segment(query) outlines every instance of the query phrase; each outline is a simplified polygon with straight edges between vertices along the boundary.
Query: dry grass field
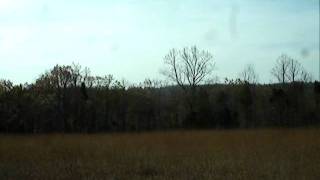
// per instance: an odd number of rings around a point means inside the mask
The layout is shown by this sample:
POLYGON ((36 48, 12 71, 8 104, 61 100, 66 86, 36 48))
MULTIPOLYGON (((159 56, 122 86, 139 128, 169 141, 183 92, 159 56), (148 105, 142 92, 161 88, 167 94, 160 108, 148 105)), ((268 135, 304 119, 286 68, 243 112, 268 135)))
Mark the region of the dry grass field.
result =
POLYGON ((112 134, 74 135, 53 134, 49 135, 0 135, 0 179, 106 179, 210 179, 320 179, 320 131, 316 129, 279 129, 277 130, 242 130, 208 131, 184 131, 112 134))

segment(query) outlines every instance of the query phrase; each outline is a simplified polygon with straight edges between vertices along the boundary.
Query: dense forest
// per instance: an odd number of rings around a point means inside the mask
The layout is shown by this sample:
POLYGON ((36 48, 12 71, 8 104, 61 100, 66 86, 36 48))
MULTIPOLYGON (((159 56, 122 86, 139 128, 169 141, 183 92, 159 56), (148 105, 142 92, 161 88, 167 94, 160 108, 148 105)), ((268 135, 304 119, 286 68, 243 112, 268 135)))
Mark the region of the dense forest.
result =
POLYGON ((173 129, 224 128, 290 127, 314 126, 320 124, 320 82, 311 82, 310 76, 301 67, 298 62, 285 55, 280 56, 271 72, 278 82, 273 84, 259 84, 252 66, 248 66, 240 75, 239 79, 225 79, 222 83, 204 80, 210 76, 214 65, 210 53, 193 48, 184 48, 180 51, 172 49, 165 58, 165 64, 169 66, 162 72, 174 83, 169 83, 165 81, 147 79, 138 85, 129 85, 124 81, 115 80, 112 75, 101 76, 93 76, 88 68, 82 68, 79 64, 65 65, 57 65, 40 76, 34 83, 15 85, 9 80, 0 80, 0 133, 7 133, 86 132, 84 133, 101 132, 163 130, 173 129))

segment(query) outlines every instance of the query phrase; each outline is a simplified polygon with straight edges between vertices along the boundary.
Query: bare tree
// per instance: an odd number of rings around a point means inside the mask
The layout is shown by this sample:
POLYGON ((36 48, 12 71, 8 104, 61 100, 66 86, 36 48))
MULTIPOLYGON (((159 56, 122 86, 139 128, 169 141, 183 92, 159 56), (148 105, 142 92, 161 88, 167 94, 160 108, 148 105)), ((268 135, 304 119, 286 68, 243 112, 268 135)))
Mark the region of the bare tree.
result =
POLYGON ((72 75, 71 68, 72 70, 71 66, 61 66, 57 65, 51 70, 50 75, 51 79, 53 83, 57 89, 61 89, 61 88, 65 89, 70 85, 72 81, 72 78, 71 73, 72 75))
MULTIPOLYGON (((68 130, 70 126, 67 120, 66 103, 67 105, 67 90, 72 84, 72 75, 71 66, 62 66, 56 65, 52 70, 43 77, 41 78, 42 80, 40 81, 46 80, 50 80, 49 85, 55 89, 57 101, 58 102, 57 111, 63 122, 64 126, 64 130, 68 130)), ((49 84, 45 83, 46 84, 48 85, 49 84)))
POLYGON ((191 122, 195 120, 197 115, 194 106, 196 98, 196 87, 200 84, 206 81, 213 71, 215 65, 213 61, 213 55, 207 51, 201 50, 194 46, 190 48, 184 48, 180 51, 173 49, 164 57, 166 66, 167 64, 167 69, 161 73, 179 85, 187 95, 186 101, 189 109, 189 114, 186 122, 191 122))
POLYGON ((94 82, 94 86, 98 88, 102 88, 109 89, 114 79, 115 78, 111 75, 107 75, 102 77, 100 76, 96 76, 94 82))
POLYGON ((297 80, 297 76, 299 76, 300 75, 302 71, 302 67, 300 63, 296 60, 292 58, 289 58, 288 61, 289 62, 287 77, 290 82, 295 82, 297 80))
POLYGON ((277 80, 283 84, 288 81, 287 78, 288 71, 289 67, 289 60, 292 59, 288 56, 284 54, 277 59, 276 65, 273 68, 271 72, 271 73, 277 80))
POLYGON ((83 78, 83 83, 86 85, 84 86, 90 88, 93 87, 95 79, 96 78, 91 75, 91 70, 87 67, 85 67, 82 73, 83 75, 82 74, 83 78))
POLYGON ((301 72, 300 73, 300 81, 305 82, 312 82, 313 80, 312 74, 309 73, 309 72, 302 68, 301 72))
POLYGON ((166 83, 168 82, 157 79, 154 79, 146 78, 141 84, 140 82, 138 86, 143 88, 146 89, 152 89, 166 87, 167 85, 166 83))
POLYGON ((170 50, 170 51, 165 57, 165 63, 169 68, 161 73, 168 77, 172 81, 177 83, 181 88, 185 90, 190 86, 193 90, 200 84, 205 81, 207 77, 211 74, 213 70, 215 65, 212 54, 207 51, 200 50, 195 46, 189 48, 184 48, 179 51, 175 49, 170 50))
POLYGON ((240 75, 240 79, 245 82, 247 82, 251 84, 255 84, 258 83, 258 75, 255 70, 253 65, 252 64, 248 64, 244 69, 239 75, 240 75))
POLYGON ((274 68, 273 68, 271 72, 273 76, 277 78, 278 81, 283 83, 288 82, 294 82, 298 80, 299 81, 308 82, 312 81, 312 75, 304 69, 304 67, 296 60, 286 55, 281 55, 278 59, 276 64, 274 68))
POLYGON ((71 71, 71 75, 72 83, 73 87, 79 86, 81 83, 82 79, 81 70, 81 65, 79 64, 75 64, 73 61, 71 71))

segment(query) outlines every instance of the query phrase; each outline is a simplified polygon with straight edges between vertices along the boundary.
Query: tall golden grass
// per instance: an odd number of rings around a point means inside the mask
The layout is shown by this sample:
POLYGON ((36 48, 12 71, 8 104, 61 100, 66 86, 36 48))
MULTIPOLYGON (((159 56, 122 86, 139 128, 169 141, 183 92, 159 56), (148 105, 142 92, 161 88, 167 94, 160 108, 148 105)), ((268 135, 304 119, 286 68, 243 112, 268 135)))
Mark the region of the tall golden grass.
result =
POLYGON ((188 131, 113 134, 75 135, 56 134, 46 135, 0 135, 0 179, 106 179, 238 179, 320 179, 320 131, 316 129, 280 129, 276 130, 262 130, 188 131))

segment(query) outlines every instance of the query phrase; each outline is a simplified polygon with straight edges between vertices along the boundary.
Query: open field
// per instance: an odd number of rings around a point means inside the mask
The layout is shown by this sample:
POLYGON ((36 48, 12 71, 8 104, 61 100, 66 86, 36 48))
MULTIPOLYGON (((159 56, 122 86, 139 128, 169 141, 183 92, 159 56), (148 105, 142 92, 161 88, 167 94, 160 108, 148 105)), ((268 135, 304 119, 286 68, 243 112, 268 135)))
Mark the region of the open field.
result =
POLYGON ((282 130, 239 130, 213 131, 183 131, 115 134, 69 135, 56 134, 46 135, 0 135, 0 179, 320 179, 320 131, 316 129, 284 129, 282 130))

